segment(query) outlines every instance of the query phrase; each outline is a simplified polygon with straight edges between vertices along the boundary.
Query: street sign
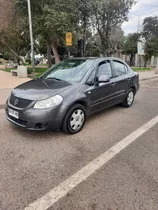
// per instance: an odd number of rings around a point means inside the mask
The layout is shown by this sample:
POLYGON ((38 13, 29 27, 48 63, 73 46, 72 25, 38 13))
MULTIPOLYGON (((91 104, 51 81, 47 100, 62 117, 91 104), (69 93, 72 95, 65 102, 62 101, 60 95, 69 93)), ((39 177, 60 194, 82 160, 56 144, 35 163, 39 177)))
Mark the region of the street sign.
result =
POLYGON ((67 32, 66 35, 66 46, 72 46, 72 33, 71 32, 67 32))
POLYGON ((138 41, 137 43, 137 47, 138 55, 145 55, 145 51, 144 48, 145 50, 144 43, 142 42, 138 41))

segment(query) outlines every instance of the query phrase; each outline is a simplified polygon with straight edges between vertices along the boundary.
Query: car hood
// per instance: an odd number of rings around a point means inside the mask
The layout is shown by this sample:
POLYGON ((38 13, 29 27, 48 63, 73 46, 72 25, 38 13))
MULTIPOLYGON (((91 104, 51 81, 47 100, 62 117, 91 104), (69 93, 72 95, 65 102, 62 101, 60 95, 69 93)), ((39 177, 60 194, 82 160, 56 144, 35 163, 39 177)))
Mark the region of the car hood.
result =
POLYGON ((42 100, 57 94, 59 94, 72 86, 73 85, 65 81, 59 81, 47 79, 35 79, 37 80, 32 80, 23 84, 22 84, 14 89, 12 93, 15 97, 31 100, 42 100))

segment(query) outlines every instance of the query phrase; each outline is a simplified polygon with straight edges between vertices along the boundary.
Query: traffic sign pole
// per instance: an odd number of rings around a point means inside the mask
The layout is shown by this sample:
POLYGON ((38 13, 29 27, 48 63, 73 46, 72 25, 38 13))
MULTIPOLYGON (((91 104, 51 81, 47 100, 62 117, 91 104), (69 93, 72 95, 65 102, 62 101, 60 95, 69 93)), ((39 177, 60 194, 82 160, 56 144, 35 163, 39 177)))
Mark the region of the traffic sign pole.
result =
POLYGON ((67 32, 66 35, 66 44, 68 51, 68 58, 70 58, 70 48, 72 45, 72 33, 71 32, 67 32))

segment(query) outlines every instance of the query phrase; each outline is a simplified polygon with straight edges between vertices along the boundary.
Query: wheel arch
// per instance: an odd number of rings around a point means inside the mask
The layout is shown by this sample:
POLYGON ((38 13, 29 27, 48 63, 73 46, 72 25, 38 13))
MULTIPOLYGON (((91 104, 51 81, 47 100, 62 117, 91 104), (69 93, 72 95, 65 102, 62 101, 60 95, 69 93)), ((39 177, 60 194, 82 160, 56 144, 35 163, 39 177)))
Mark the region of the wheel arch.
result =
POLYGON ((135 95, 136 93, 136 88, 133 84, 130 88, 131 89, 133 89, 135 95))

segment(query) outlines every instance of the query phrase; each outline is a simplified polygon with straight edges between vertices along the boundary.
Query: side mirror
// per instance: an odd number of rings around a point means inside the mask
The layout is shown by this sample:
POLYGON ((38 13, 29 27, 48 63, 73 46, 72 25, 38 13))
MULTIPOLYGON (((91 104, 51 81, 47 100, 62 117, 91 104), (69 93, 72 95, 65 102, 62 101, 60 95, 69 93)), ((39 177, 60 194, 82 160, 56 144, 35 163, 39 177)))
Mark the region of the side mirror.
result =
POLYGON ((100 75, 98 79, 98 83, 106 83, 110 81, 110 77, 107 75, 100 75))

